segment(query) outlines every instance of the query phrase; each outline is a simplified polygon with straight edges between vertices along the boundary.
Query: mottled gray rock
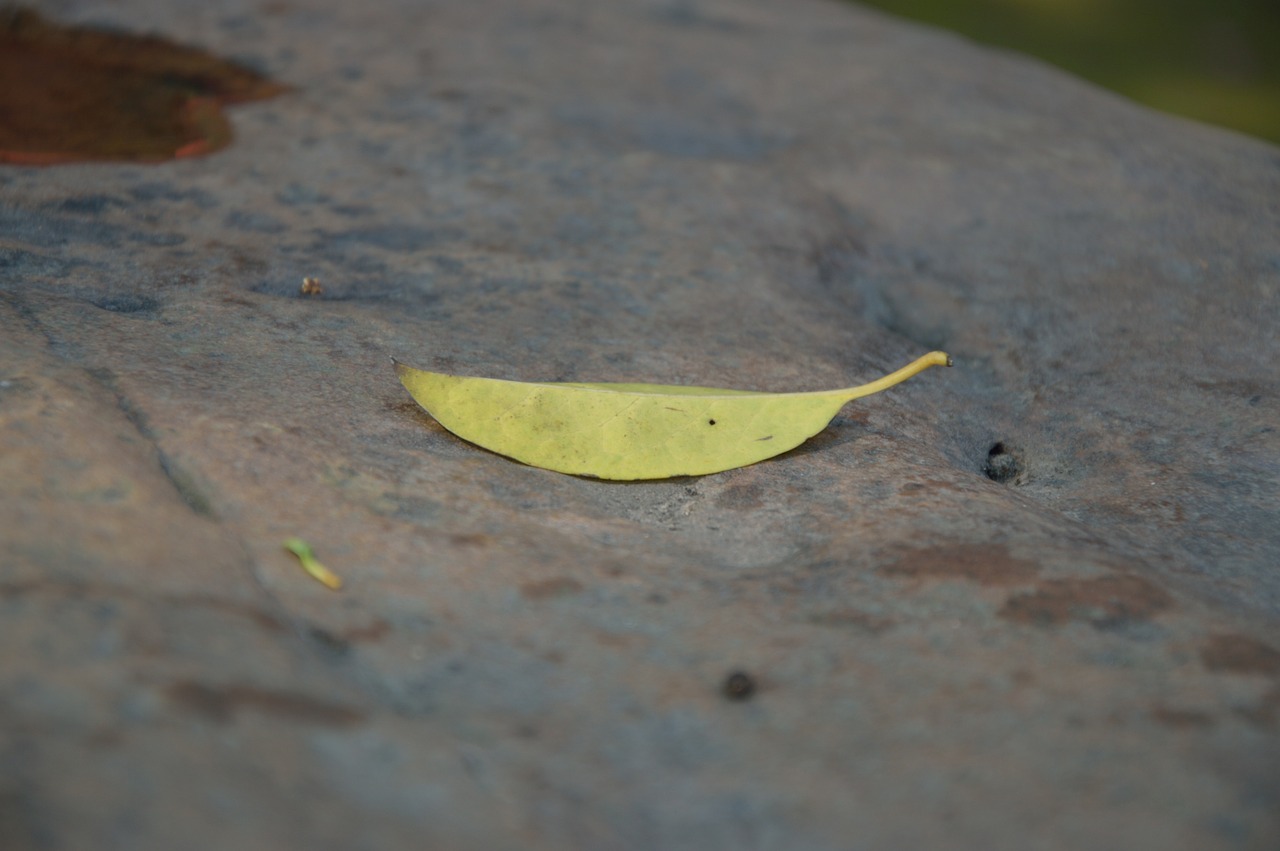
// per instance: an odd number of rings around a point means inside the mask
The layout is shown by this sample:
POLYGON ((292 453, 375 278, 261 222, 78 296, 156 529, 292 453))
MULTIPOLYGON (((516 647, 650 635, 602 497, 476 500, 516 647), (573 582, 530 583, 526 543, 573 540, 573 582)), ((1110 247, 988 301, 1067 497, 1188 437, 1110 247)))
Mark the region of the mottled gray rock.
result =
POLYGON ((0 846, 7 848, 266 848, 1273 849, 1280 843, 1280 382, 1280 150, 1149 112, 1035 64, 834 2, 475 0, 280 3, 63 0, 42 5, 51 15, 167 34, 246 61, 297 87, 291 96, 235 109, 238 142, 218 156, 163 165, 0 169, 0 770, 0 846), (853 406, 804 448, 756 466, 698 479, 614 485, 527 468, 457 441, 412 404, 393 377, 388 355, 425 367, 511 378, 651 381, 812 390, 868 380, 938 346, 959 363, 853 406), (336 595, 305 576, 280 542, 300 534, 348 584, 336 595), (757 684, 749 700, 729 700, 722 684, 737 669, 757 684), (321 279, 323 296, 298 296, 304 275, 321 279))

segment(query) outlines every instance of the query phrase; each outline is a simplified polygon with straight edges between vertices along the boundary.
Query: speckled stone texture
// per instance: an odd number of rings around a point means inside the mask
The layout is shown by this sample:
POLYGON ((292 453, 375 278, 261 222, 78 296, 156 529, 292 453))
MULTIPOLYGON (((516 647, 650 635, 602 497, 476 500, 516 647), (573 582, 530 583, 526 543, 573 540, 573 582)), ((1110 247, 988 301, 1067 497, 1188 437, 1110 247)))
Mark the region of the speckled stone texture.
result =
POLYGON ((813 0, 405 0, 246 2, 48 0, 38 8, 53 18, 159 32, 247 62, 296 88, 290 96, 234 109, 237 143, 216 157, 162 165, 0 169, 0 848, 16 849, 911 849, 1276 849, 1280 831, 1280 150, 1146 111, 1036 64, 849 6, 813 0), (408 400, 387 358, 427 368, 521 379, 631 380, 781 390, 839 387, 873 378, 935 347, 958 362, 852 406, 806 447, 765 463, 700 479, 613 485, 524 467, 456 440, 408 400), (336 594, 308 577, 280 543, 296 534, 348 583, 336 594), (299 295, 304 276, 320 279, 322 295, 299 295), (724 690, 736 670, 756 688, 724 690))

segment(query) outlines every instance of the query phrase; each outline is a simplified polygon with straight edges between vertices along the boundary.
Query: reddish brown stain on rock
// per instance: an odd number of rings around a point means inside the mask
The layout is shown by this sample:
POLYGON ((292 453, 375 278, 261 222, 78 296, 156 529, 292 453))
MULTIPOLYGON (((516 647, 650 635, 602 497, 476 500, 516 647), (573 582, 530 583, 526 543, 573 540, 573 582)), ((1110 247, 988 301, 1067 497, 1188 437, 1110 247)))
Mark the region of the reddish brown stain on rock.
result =
POLYGON ((583 584, 570 577, 554 577, 525 583, 520 586, 521 596, 529 600, 540 600, 575 595, 583 590, 583 584))
POLYGON ((458 533, 449 535, 449 543, 453 546, 461 548, 474 547, 479 547, 487 545, 491 540, 489 536, 482 533, 458 533))
POLYGON ((999 612, 1002 617, 1013 622, 1044 625, 1058 625, 1073 621, 1083 621, 1098 627, 1115 626, 1126 622, 1145 621, 1172 607, 1174 599, 1156 584, 1142 577, 1130 574, 1117 574, 1090 578, 1055 579, 1044 582, 1036 590, 1013 595, 999 612))
POLYGON ((1153 707, 1150 712, 1150 717, 1161 725, 1175 729, 1203 729, 1213 726, 1213 718, 1208 714, 1200 711, 1180 709, 1159 705, 1153 707))
POLYGON ((365 714, 357 709, 297 693, 271 690, 247 685, 216 686, 189 680, 174 682, 166 690, 170 701, 176 706, 215 722, 224 723, 233 720, 239 711, 247 709, 278 717, 290 722, 327 726, 343 727, 355 725, 365 720, 365 714))
POLYGON ((1280 676, 1280 650, 1250 637, 1236 634, 1218 634, 1210 637, 1201 648, 1201 659, 1206 668, 1216 672, 1221 672, 1280 676))
POLYGON ((228 145, 233 134, 221 108, 229 104, 266 98, 283 92, 286 88, 242 67, 194 48, 174 44, 155 36, 139 36, 57 25, 24 8, 0 9, 0 116, 0 162, 35 165, 90 161, 159 161, 210 153, 228 145))
POLYGON ((352 643, 367 642, 378 642, 391 632, 390 624, 383 618, 374 618, 369 624, 344 630, 341 634, 342 639, 352 643))
POLYGON ((1006 547, 1000 544, 959 544, 912 550, 900 556, 898 560, 881 568, 884 575, 918 579, 960 579, 991 587, 1000 587, 1030 583, 1038 576, 1038 566, 1033 562, 1011 556, 1006 547))

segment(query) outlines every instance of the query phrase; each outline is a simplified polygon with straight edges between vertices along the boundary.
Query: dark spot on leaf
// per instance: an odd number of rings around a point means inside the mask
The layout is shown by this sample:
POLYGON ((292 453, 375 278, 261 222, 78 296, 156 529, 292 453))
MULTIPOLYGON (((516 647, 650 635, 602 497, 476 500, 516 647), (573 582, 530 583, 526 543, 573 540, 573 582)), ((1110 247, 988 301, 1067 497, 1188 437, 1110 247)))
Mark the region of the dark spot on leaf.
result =
POLYGON ((773 439, 773 435, 768 435, 757 439, 757 442, 766 441, 773 439))
POLYGON ((716 425, 716 420, 714 419, 709 419, 708 423, 712 426, 716 425))
POLYGON ((158 161, 210 153, 230 143, 232 131, 221 110, 224 105, 274 96, 284 88, 243 67, 194 48, 174 44, 156 36, 140 36, 53 24, 29 9, 0 8, 0 116, 0 162, 37 165, 90 161, 158 161))
POLYGON ((1210 637, 1201 648, 1201 660, 1207 669, 1218 672, 1280 676, 1280 650, 1247 636, 1234 634, 1219 634, 1210 637))
POLYGON ((996 442, 989 450, 983 468, 983 473, 990 479, 999 483, 1007 483, 1015 480, 1022 471, 1022 464, 1012 450, 1002 442, 996 442))
POLYGON ((1098 628, 1114 628, 1133 622, 1146 621, 1173 606, 1173 598, 1161 588, 1145 578, 1130 574, 1115 574, 1090 578, 1055 579, 1042 583, 1038 589, 1011 597, 1000 611, 1001 617, 1015 622, 1039 625, 1058 625, 1073 621, 1086 622, 1098 628))

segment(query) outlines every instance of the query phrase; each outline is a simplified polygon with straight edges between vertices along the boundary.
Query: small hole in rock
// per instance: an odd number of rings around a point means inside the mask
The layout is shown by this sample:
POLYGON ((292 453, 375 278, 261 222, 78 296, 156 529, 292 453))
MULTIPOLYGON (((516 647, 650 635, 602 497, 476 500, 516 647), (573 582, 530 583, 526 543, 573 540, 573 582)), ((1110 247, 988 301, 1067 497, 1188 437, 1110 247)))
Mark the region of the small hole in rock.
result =
POLYGON ((1022 471, 1022 466, 1016 455, 1009 450, 1002 441, 993 444, 989 450, 983 468, 983 473, 990 479, 999 483, 1007 483, 1015 479, 1022 471))
POLYGON ((734 671, 727 676, 722 687, 722 692, 727 699, 734 701, 745 701, 751 698, 757 688, 754 678, 744 671, 734 671))

